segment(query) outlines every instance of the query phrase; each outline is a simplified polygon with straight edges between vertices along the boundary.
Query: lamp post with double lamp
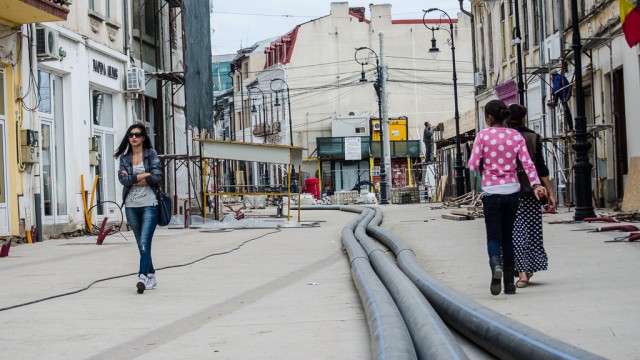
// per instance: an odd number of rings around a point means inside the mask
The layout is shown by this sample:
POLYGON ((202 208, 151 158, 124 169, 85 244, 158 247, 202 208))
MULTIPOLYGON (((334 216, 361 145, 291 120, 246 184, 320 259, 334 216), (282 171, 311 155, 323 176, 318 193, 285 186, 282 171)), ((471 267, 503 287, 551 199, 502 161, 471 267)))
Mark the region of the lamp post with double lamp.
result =
MULTIPOLYGON (((261 93, 262 97, 262 110, 263 114, 262 118, 263 122, 263 129, 264 143, 267 143, 266 126, 266 109, 265 105, 266 105, 265 95, 263 91, 259 88, 254 86, 251 86, 247 88, 249 93, 249 96, 251 96, 252 90, 255 89, 259 91, 261 93)), ((251 112, 253 113, 257 113, 257 110, 255 105, 255 99, 251 99, 254 101, 254 103, 252 106, 251 112)))
POLYGON ((452 53, 453 91, 454 89, 454 117, 456 133, 456 149, 455 166, 456 192, 456 196, 461 196, 465 193, 464 169, 461 150, 460 123, 458 104, 457 79, 455 54, 454 29, 453 22, 448 14, 443 10, 436 8, 431 8, 427 10, 423 10, 423 23, 426 28, 432 31, 431 47, 429 50, 430 53, 436 54, 440 51, 436 46, 436 40, 434 35, 435 31, 440 30, 440 26, 443 16, 447 17, 449 24, 449 30, 444 29, 450 34, 450 45, 452 53), (433 27, 428 27, 426 19, 426 15, 434 11, 438 11, 441 13, 440 18, 440 25, 433 27))
POLYGON ((380 132, 380 148, 381 152, 380 163, 380 204, 389 204, 387 194, 386 166, 385 163, 384 138, 382 112, 382 103, 381 70, 378 56, 376 52, 370 48, 366 47, 357 47, 354 57, 356 62, 362 66, 360 82, 366 83, 368 81, 365 76, 364 66, 369 64, 368 60, 369 56, 363 59, 358 58, 358 52, 362 50, 367 50, 375 56, 376 60, 376 71, 377 75, 376 80, 374 83, 374 88, 376 92, 377 96, 379 116, 380 132))
POLYGON ((288 83, 284 80, 280 78, 276 78, 271 80, 270 86, 271 90, 276 93, 276 101, 274 106, 279 107, 280 105, 278 98, 278 93, 282 91, 282 84, 284 84, 286 90, 287 96, 288 118, 289 129, 290 145, 293 146, 292 127, 291 107, 290 98, 289 88, 288 83), (274 89, 274 82, 280 82, 281 84, 279 88, 274 89))

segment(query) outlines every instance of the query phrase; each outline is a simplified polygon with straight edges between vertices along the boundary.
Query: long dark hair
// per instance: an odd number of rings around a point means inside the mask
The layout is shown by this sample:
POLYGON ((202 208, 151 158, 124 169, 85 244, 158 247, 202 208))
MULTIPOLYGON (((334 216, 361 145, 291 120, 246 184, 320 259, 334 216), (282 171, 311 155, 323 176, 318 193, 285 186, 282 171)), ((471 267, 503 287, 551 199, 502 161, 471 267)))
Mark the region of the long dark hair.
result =
POLYGON ((491 115, 493 118, 489 125, 492 126, 497 124, 504 125, 506 119, 508 119, 511 114, 507 108, 504 102, 500 100, 490 100, 485 106, 485 116, 491 115))
POLYGON ((525 106, 518 104, 511 104, 508 108, 511 114, 509 119, 506 122, 507 127, 519 130, 520 129, 525 129, 526 127, 524 120, 527 115, 527 109, 525 106))
POLYGON ((130 151, 128 135, 133 129, 139 129, 142 134, 144 138, 142 145, 143 149, 152 148, 151 142, 148 136, 146 129, 144 125, 140 123, 137 123, 130 126, 127 130, 123 138, 114 155, 117 158, 126 153, 130 151))

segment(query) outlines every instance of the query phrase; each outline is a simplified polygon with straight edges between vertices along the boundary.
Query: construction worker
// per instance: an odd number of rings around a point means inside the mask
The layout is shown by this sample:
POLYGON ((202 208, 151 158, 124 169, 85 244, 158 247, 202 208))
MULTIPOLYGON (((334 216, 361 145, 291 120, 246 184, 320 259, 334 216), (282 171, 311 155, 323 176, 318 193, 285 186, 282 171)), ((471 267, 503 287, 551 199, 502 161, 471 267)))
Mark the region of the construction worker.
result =
POLYGON ((565 122, 568 130, 571 131, 573 130, 573 121, 572 116, 569 105, 569 101, 572 95, 572 90, 566 77, 558 73, 557 69, 552 69, 550 73, 552 78, 552 101, 553 107, 557 106, 558 99, 562 102, 563 109, 565 122))
POLYGON ((425 147, 425 160, 427 163, 432 161, 433 159, 433 155, 432 151, 433 145, 433 132, 431 126, 429 122, 425 122, 424 125, 425 127, 423 133, 423 140, 425 147))

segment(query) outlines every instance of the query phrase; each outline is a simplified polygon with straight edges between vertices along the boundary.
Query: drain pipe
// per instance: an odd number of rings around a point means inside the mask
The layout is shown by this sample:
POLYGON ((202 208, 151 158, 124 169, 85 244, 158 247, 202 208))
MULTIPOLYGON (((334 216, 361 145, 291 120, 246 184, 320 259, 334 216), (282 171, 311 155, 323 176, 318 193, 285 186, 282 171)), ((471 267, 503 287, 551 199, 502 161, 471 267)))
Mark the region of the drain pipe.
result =
MULTIPOLYGON (((373 270, 366 254, 354 236, 353 230, 359 222, 363 220, 365 216, 363 213, 342 230, 342 241, 350 260, 352 277, 364 309, 370 334, 372 359, 417 359, 414 347, 411 338, 401 314, 388 291, 378 278, 373 270)), ((365 209, 348 209, 352 212, 359 212, 365 209)))
MULTIPOLYGON (((540 359, 604 359, 599 356, 591 353, 558 340, 485 307, 463 296, 457 292, 443 285, 422 268, 413 251, 403 251, 411 249, 396 236, 376 226, 375 222, 367 228, 368 233, 393 250, 401 250, 396 254, 399 267, 413 282, 417 286, 444 321, 468 338, 494 355, 501 358, 540 359)), ((381 210, 377 209, 376 221, 382 218, 381 210)))

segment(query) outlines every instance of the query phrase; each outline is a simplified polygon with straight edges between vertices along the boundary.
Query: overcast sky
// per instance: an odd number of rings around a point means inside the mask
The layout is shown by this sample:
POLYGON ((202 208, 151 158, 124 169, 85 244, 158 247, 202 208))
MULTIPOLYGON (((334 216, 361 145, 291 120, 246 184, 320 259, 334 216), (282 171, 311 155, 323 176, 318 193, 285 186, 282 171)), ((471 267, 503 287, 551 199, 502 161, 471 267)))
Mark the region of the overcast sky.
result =
MULTIPOLYGON (((213 55, 234 54, 242 47, 246 47, 265 39, 286 34, 297 25, 324 16, 329 15, 331 0, 212 0, 212 49, 213 55)), ((392 7, 391 11, 393 19, 422 19, 422 10, 434 7, 447 11, 452 18, 456 18, 459 10, 459 0, 392 0, 384 1, 364 0, 356 1, 352 0, 348 2, 350 7, 366 7, 366 17, 370 19, 369 6, 372 2, 378 4, 390 3, 392 7)), ((470 1, 464 1, 465 9, 470 10, 470 1)))

